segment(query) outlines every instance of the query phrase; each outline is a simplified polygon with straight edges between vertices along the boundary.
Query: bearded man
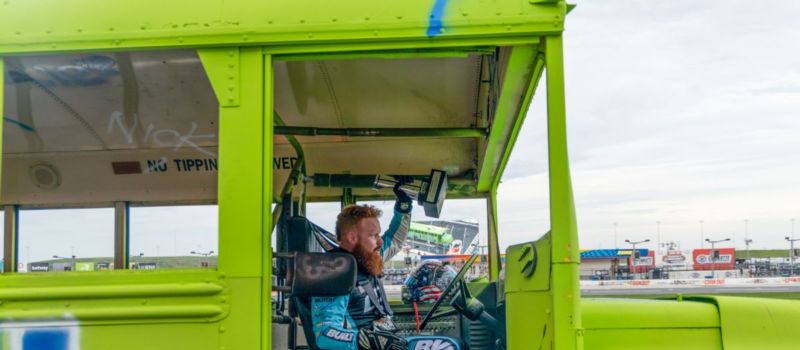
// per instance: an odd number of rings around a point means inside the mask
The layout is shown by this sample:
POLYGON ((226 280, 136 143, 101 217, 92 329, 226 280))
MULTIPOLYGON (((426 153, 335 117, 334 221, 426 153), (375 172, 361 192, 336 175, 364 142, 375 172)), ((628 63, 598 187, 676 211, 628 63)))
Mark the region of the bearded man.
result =
POLYGON ((311 301, 311 311, 314 335, 316 346, 321 349, 343 350, 366 349, 377 349, 406 350, 407 342, 393 333, 397 330, 391 319, 392 313, 381 279, 384 264, 402 248, 410 221, 411 199, 396 186, 395 192, 398 197, 393 218, 389 228, 382 236, 379 220, 382 211, 370 205, 352 205, 345 207, 337 217, 336 234, 340 246, 331 252, 348 253, 354 255, 358 266, 357 283, 350 294, 336 297, 314 297, 311 301))

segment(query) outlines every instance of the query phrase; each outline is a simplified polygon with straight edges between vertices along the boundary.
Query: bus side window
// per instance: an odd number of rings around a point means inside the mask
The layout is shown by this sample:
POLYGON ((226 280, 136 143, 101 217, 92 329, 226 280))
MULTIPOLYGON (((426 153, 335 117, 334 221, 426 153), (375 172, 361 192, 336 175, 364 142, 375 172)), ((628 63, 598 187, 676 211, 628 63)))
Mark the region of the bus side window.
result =
POLYGON ((82 208, 80 209, 20 209, 19 214, 19 239, 18 243, 19 261, 19 272, 52 272, 75 271, 81 272, 108 269, 113 261, 114 233, 114 212, 112 208, 82 208))
POLYGON ((188 205, 178 206, 130 207, 130 266, 134 269, 205 268, 216 268, 218 251, 218 205, 188 205))

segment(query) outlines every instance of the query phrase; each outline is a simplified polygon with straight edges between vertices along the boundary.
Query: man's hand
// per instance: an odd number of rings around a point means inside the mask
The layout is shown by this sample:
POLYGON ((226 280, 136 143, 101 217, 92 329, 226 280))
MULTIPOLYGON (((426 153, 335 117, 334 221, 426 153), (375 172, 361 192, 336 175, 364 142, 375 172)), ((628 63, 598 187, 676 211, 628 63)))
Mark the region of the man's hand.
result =
POLYGON ((400 188, 403 182, 398 182, 393 186, 393 191, 397 198, 395 206, 395 210, 401 213, 409 213, 412 209, 412 199, 400 188))
POLYGON ((358 350, 407 350, 408 344, 406 340, 390 332, 380 331, 375 331, 364 329, 360 329, 358 336, 358 350))

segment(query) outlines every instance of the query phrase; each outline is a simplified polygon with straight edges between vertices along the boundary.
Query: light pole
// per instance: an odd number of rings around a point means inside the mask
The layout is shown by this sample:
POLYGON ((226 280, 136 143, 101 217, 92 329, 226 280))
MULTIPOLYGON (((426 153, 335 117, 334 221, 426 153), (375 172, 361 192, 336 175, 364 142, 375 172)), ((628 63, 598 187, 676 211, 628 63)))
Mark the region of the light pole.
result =
MULTIPOLYGON (((75 272, 76 262, 76 255, 72 254, 71 257, 72 262, 71 271, 75 272)), ((60 259, 70 259, 70 257, 64 257, 56 255, 53 255, 53 258, 60 259)))
POLYGON ((208 258, 209 256, 214 254, 214 252, 212 249, 211 251, 205 252, 206 253, 202 252, 191 251, 190 254, 196 255, 203 256, 203 262, 205 266, 202 267, 208 268, 208 258))
MULTIPOLYGON (((794 248, 793 246, 795 241, 800 241, 800 239, 796 239, 788 237, 784 237, 790 244, 790 249, 789 253, 790 261, 790 276, 793 276, 794 266, 794 248)), ((793 218, 792 221, 794 220, 793 218)))
POLYGON ((711 243, 711 251, 712 273, 712 279, 715 279, 715 263, 716 259, 714 255, 715 251, 714 248, 716 243, 725 242, 725 241, 729 241, 732 239, 728 238, 723 239, 719 240, 714 240, 706 239, 707 242, 711 243))
POLYGON ((650 241, 651 240, 647 239, 639 241, 631 241, 625 238, 625 242, 628 243, 632 245, 631 258, 631 262, 629 265, 629 274, 633 274, 633 267, 636 257, 635 255, 636 251, 636 245, 639 244, 645 243, 650 241))
POLYGON ((614 249, 618 249, 617 238, 617 222, 615 222, 613 223, 614 229, 614 249))
POLYGON ((745 265, 748 269, 749 272, 750 270, 750 264, 749 259, 750 261, 749 249, 749 245, 752 244, 752 239, 747 239, 746 237, 745 241, 746 247, 746 261, 745 265))

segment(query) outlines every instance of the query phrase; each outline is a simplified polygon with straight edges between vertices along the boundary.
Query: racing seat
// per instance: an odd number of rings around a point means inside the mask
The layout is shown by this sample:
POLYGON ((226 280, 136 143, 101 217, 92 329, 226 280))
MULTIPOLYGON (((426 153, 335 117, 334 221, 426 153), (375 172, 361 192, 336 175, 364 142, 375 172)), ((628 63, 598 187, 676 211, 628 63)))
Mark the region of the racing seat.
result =
POLYGON ((356 284, 356 275, 357 267, 355 259, 351 254, 339 253, 316 253, 294 252, 292 253, 274 253, 275 258, 287 260, 289 267, 287 271, 286 285, 273 287, 274 289, 289 293, 292 306, 301 322, 309 348, 313 350, 319 349, 316 345, 311 318, 310 303, 310 298, 320 296, 337 296, 349 294, 356 284))

